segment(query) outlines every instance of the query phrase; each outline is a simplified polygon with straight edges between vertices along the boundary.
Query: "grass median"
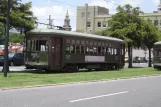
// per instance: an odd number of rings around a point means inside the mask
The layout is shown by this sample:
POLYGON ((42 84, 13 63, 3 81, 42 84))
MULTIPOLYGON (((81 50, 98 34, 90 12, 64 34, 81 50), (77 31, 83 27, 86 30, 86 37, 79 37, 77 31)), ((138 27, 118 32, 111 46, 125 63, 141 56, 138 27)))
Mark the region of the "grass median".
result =
POLYGON ((97 71, 89 72, 85 72, 69 73, 65 73, 55 74, 57 73, 48 74, 40 72, 28 72, 22 73, 24 72, 18 73, 19 72, 13 73, 8 73, 8 77, 6 78, 3 77, 3 73, 0 73, 0 89, 3 88, 19 87, 28 86, 42 85, 49 84, 67 83, 74 82, 88 81, 95 80, 113 79, 125 78, 129 78, 139 76, 146 76, 157 75, 161 75, 161 72, 153 69, 154 68, 136 68, 128 69, 127 68, 117 71, 100 71, 102 72, 97 71))

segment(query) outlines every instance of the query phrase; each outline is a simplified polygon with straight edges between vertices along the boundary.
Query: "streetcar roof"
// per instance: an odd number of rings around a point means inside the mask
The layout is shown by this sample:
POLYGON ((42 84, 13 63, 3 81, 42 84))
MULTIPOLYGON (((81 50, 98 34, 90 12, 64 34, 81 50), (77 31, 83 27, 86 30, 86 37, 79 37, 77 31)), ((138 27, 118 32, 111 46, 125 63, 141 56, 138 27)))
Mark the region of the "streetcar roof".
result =
POLYGON ((155 42, 154 45, 161 45, 161 41, 157 41, 159 42, 155 42))
POLYGON ((29 34, 44 34, 48 35, 52 34, 53 36, 53 34, 65 36, 81 37, 92 38, 97 39, 112 40, 113 41, 124 42, 124 40, 112 37, 104 36, 97 35, 84 33, 76 32, 69 31, 59 30, 53 29, 42 28, 38 29, 34 29, 26 33, 29 34))

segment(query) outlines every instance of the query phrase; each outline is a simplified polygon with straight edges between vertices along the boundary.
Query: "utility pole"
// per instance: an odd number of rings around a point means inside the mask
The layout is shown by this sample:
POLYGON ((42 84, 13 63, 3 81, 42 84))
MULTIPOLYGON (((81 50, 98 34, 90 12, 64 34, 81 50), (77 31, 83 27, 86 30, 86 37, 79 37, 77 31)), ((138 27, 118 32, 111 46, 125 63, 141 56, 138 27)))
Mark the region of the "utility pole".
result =
POLYGON ((87 34, 87 24, 88 20, 87 22, 88 12, 88 4, 86 2, 85 7, 86 8, 85 11, 86 9, 85 14, 85 30, 87 34))
POLYGON ((53 27, 52 23, 53 25, 53 20, 55 19, 51 19, 51 15, 49 15, 49 19, 46 20, 49 20, 49 24, 48 28, 50 28, 52 29, 53 27), (49 27, 49 26, 50 26, 51 27, 49 27))
POLYGON ((10 0, 8 0, 7 7, 7 17, 6 30, 5 44, 5 48, 4 59, 4 67, 3 68, 4 72, 3 70, 4 74, 4 77, 7 77, 7 73, 9 70, 8 57, 8 48, 9 34, 9 23, 10 9, 10 0))

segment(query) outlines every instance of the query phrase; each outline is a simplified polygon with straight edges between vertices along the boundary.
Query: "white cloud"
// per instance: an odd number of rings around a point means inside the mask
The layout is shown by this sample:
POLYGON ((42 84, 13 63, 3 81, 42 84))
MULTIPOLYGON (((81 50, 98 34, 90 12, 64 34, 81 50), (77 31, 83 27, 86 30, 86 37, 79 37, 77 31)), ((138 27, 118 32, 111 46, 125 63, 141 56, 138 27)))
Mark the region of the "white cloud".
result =
POLYGON ((104 0, 88 0, 89 5, 95 5, 104 7, 109 9, 110 14, 113 13, 111 14, 116 13, 116 9, 118 5, 121 5, 122 6, 126 4, 129 4, 135 7, 135 6, 139 6, 142 1, 145 1, 143 0, 112 0, 108 1, 104 0))
POLYGON ((160 0, 152 0, 155 4, 156 5, 160 4, 160 0))
POLYGON ((108 2, 104 0, 90 0, 89 2, 88 0, 89 6, 99 6, 103 7, 108 8, 110 13, 114 13, 114 9, 118 6, 114 3, 117 3, 113 0, 114 1, 111 0, 111 2, 108 2))
POLYGON ((145 1, 143 0, 120 0, 120 5, 130 4, 131 5, 135 7, 135 6, 139 6, 140 5, 142 1, 145 1))
MULTIPOLYGON (((43 23, 47 23, 46 24, 50 22, 47 20, 49 17, 50 14, 51 16, 51 18, 54 19, 53 22, 54 25, 57 26, 63 26, 65 17, 67 10, 67 8, 68 8, 68 12, 70 16, 71 16, 75 15, 71 8, 66 7, 67 6, 61 6, 54 5, 50 6, 42 7, 33 6, 32 11, 33 11, 35 16, 37 17, 39 22, 43 23)), ((46 27, 44 28, 48 27, 44 25, 39 25, 38 27, 42 28, 46 27)), ((49 0, 48 2, 50 2, 49 0)))
MULTIPOLYGON (((38 17, 38 21, 44 23, 48 23, 48 19, 50 14, 53 20, 54 18, 54 25, 59 26, 63 26, 64 22, 64 20, 67 8, 68 8, 69 14, 71 21, 71 25, 73 30, 77 29, 76 28, 76 9, 78 8, 74 7, 73 7, 65 5, 56 5, 54 4, 53 6, 53 2, 50 1, 52 0, 46 0, 46 3, 44 3, 44 6, 39 6, 33 5, 32 11, 34 12, 34 15, 38 17)), ((85 1, 81 0, 83 1, 81 2, 88 3, 90 7, 91 6, 95 5, 104 7, 109 9, 110 14, 112 14, 116 13, 116 9, 118 5, 115 4, 123 5, 122 6, 126 4, 129 4, 133 6, 139 6, 142 1, 146 1, 144 0, 106 0, 108 1, 102 0, 83 0, 85 1), (111 2, 108 2, 109 1, 111 2)), ((159 0, 152 0, 157 4, 158 4, 159 0)), ((39 27, 45 27, 47 26, 39 25, 39 27)))
POLYGON ((115 6, 114 2, 115 4, 115 1, 110 1, 113 3, 108 3, 104 0, 92 0, 92 2, 89 2, 89 5, 93 6, 93 5, 105 7, 111 9, 115 6))

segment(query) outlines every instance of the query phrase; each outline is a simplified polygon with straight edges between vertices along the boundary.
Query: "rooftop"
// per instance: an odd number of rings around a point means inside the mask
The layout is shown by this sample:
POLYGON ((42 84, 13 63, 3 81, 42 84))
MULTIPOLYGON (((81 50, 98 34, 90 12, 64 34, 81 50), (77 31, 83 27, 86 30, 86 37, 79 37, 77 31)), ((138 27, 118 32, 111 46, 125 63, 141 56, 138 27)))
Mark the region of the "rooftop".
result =
POLYGON ((116 38, 105 36, 103 36, 91 34, 76 32, 66 31, 62 30, 50 29, 45 28, 43 29, 34 29, 26 33, 29 34, 34 34, 32 35, 36 34, 34 35, 40 34, 51 35, 49 36, 56 34, 54 35, 69 36, 74 36, 75 38, 75 36, 87 38, 91 38, 103 40, 109 40, 114 41, 125 42, 121 39, 116 38))

